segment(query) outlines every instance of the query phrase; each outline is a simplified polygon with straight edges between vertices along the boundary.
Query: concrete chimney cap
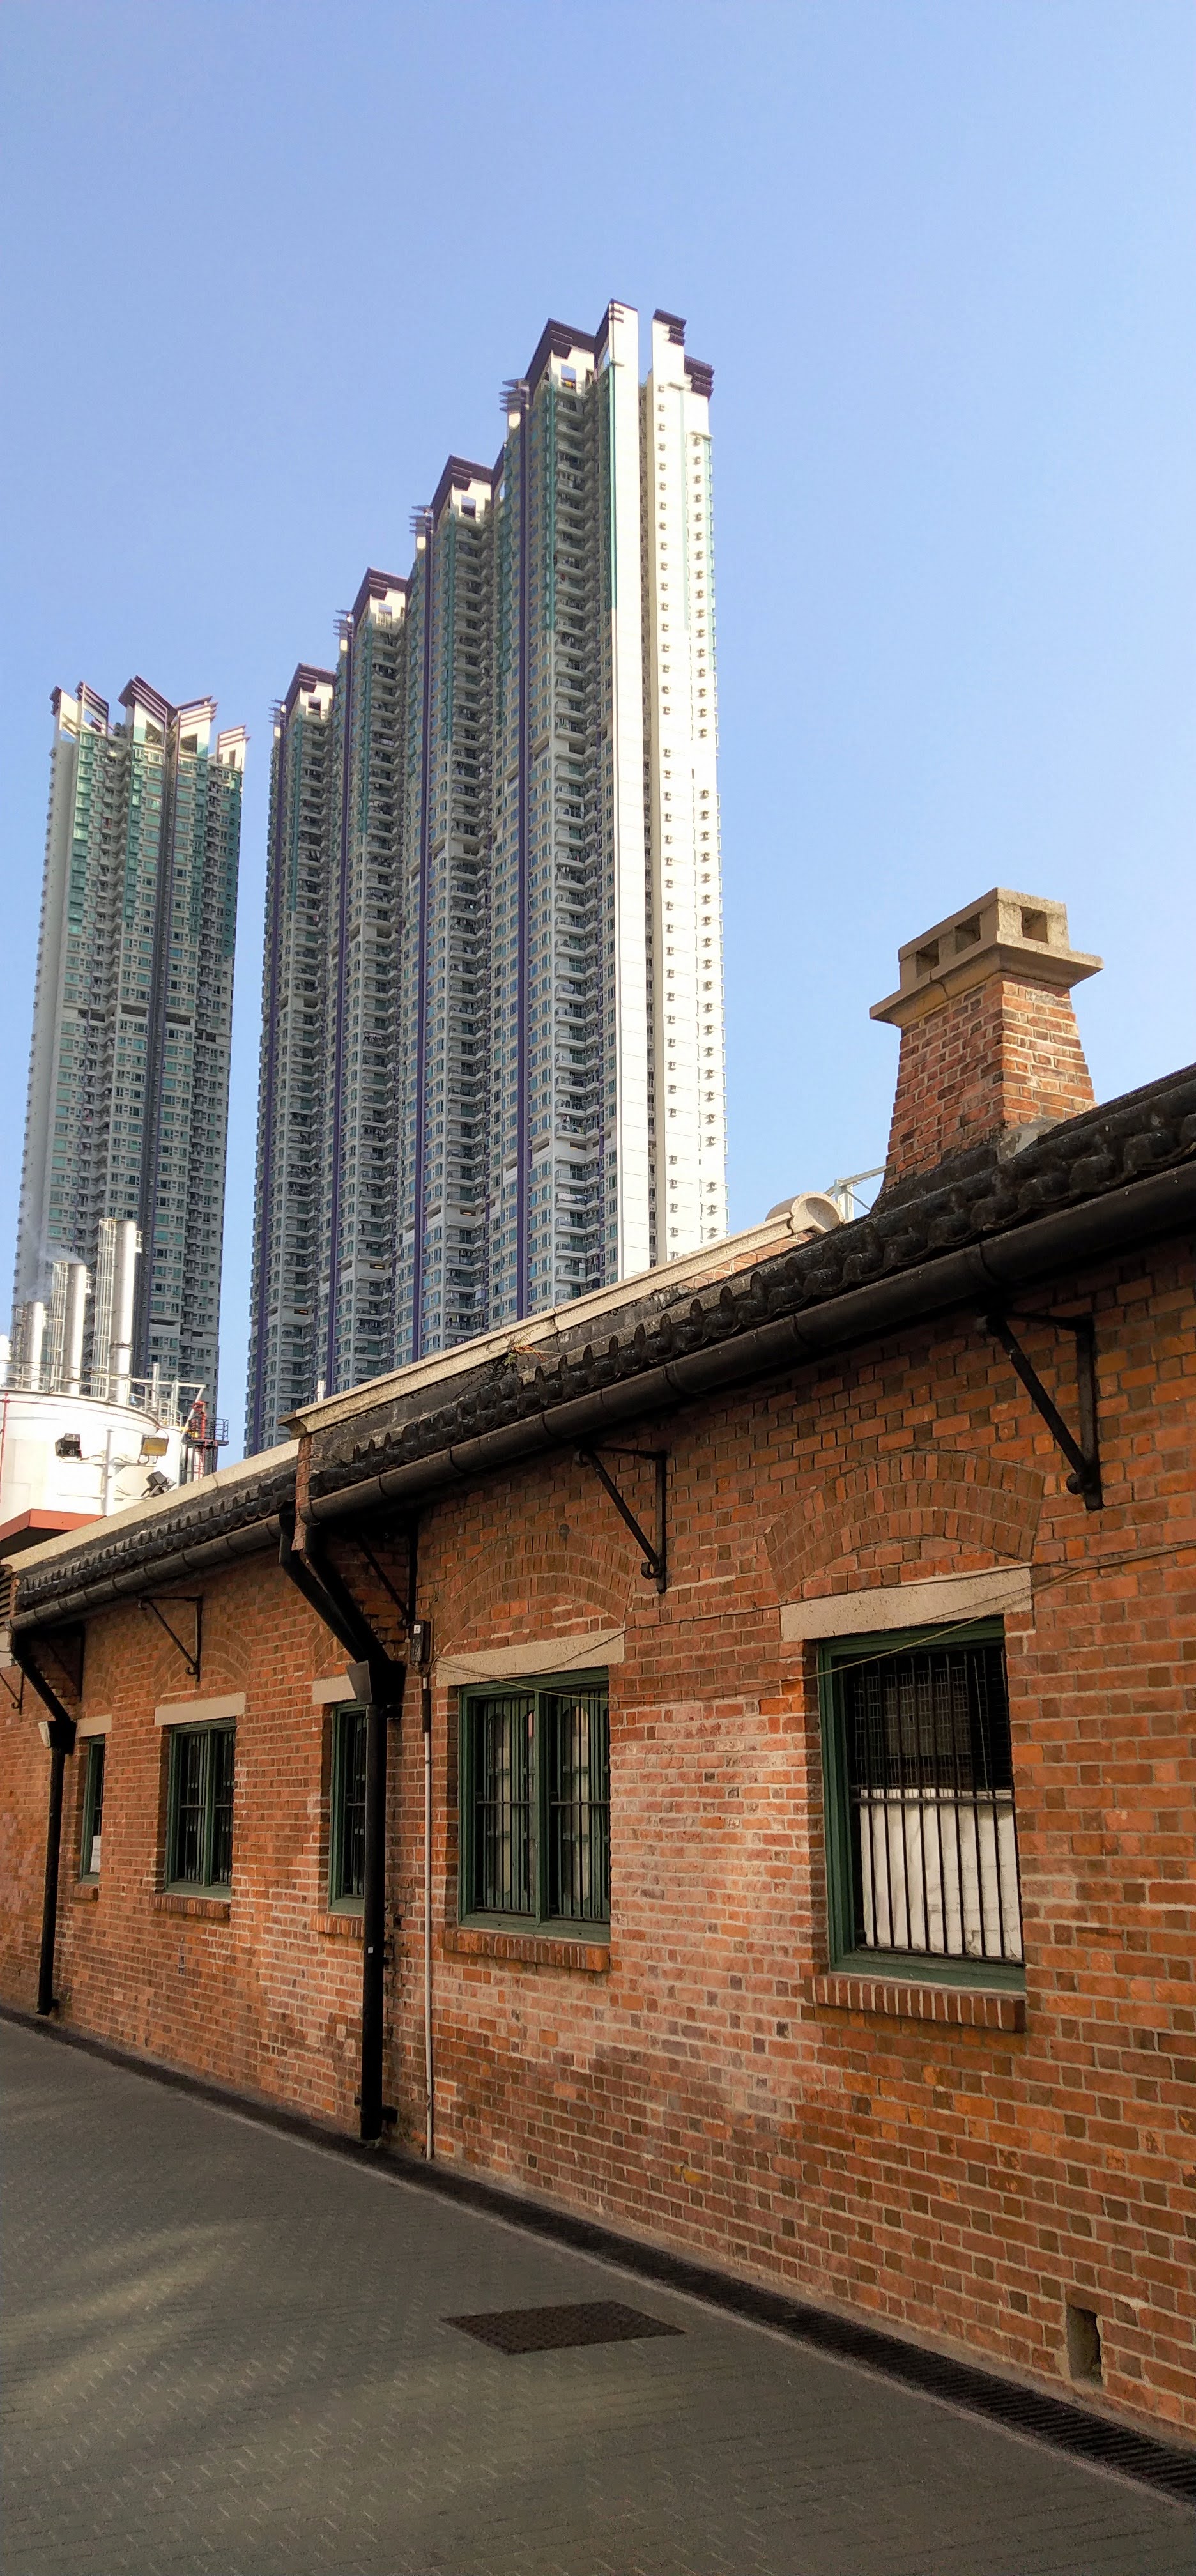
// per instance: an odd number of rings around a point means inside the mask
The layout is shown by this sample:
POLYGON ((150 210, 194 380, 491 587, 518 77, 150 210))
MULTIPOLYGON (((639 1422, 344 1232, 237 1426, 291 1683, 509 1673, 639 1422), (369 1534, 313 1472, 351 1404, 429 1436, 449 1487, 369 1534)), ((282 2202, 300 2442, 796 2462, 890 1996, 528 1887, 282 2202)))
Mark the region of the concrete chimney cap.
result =
POLYGON ((948 999, 998 974, 1063 992, 1100 970, 1104 960, 1093 954, 1074 951, 1069 945, 1066 907, 1057 900, 997 887, 899 948, 900 989, 872 1007, 870 1017, 902 1027, 943 1006, 948 999))

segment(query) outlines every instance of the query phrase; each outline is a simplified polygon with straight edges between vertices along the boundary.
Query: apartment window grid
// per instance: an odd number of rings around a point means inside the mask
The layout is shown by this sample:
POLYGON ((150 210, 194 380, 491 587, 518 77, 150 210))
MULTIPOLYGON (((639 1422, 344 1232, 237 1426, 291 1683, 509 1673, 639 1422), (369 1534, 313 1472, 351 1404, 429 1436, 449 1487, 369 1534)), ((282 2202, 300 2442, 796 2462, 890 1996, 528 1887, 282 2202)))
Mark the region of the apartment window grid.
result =
POLYGON ((608 1924, 610 1907, 609 1702, 606 1675, 594 1673, 574 1677, 558 1676, 500 1691, 461 1694, 461 1918, 540 1926, 608 1924))
POLYGON ((169 1755, 167 1859, 167 1886, 226 1892, 231 1885, 235 1729, 230 1726, 172 1728, 169 1755))
POLYGON ((329 1851, 329 1906, 347 1911, 360 1911, 364 1899, 366 1792, 366 1710, 355 1703, 333 1710, 329 1851))
POLYGON ((826 1810, 830 1947, 834 1964, 874 1965, 881 1959, 955 1980, 1022 1981, 1023 1947, 1010 1726, 1002 1630, 998 1623, 982 1623, 948 1637, 912 1631, 882 1639, 844 1638, 820 1650, 826 1810))

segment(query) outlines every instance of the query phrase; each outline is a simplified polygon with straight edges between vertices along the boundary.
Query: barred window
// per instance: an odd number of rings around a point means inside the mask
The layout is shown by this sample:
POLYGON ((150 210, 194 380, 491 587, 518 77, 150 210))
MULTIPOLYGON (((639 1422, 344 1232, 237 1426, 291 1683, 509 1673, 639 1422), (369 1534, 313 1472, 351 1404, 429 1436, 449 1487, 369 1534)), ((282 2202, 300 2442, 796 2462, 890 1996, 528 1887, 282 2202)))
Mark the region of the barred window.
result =
POLYGON ((366 1756, 366 1711, 355 1705, 335 1709, 333 1716, 329 1868, 329 1897, 332 1905, 353 1909, 363 1903, 365 1864, 366 1756))
POLYGON ((99 1878, 101 1866, 102 1826, 106 1749, 105 1738, 101 1735, 88 1740, 86 1748, 86 1768, 84 1776, 80 1857, 80 1877, 87 1879, 99 1878))
POLYGON ((1017 1971, 1023 1956, 1009 1713, 1002 1638, 990 1628, 949 1642, 913 1636, 872 1642, 857 1636, 823 1650, 823 1712, 827 1786, 828 1866, 832 1948, 837 1961, 883 1955, 1017 1971))
POLYGON ((526 1923, 606 1924, 609 1919, 609 1708, 605 1675, 589 1674, 573 1679, 556 1677, 499 1693, 463 1692, 461 1716, 461 1908, 463 1917, 526 1923))
POLYGON ((235 1734, 231 1725, 171 1729, 168 1795, 167 1885, 227 1890, 231 1883, 233 1797, 235 1734))

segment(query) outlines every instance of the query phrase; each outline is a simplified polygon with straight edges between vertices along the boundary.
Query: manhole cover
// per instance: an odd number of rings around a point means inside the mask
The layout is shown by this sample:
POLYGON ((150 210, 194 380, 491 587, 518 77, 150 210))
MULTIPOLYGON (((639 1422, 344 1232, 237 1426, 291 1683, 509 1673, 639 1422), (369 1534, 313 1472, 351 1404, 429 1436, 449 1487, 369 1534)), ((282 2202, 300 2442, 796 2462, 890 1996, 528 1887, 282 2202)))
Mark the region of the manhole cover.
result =
POLYGON ((494 2349, 512 2355, 585 2345, 681 2334, 682 2329, 611 2300, 575 2304, 551 2305, 450 2317, 444 2320, 494 2349))

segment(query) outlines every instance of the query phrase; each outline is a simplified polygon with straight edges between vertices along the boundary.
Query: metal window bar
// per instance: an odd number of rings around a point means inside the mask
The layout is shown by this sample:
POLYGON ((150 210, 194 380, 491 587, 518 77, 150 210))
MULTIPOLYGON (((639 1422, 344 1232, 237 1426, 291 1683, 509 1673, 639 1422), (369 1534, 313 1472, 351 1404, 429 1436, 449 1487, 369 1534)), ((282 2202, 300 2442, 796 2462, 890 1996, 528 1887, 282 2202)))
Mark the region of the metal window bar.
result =
POLYGON ((81 1874, 86 1877, 99 1877, 101 1865, 103 1801, 106 1745, 103 1736, 91 1740, 88 1749, 81 1862, 81 1874))
POLYGON ((205 1735, 200 1731, 176 1734, 171 1747, 174 1766, 173 1794, 171 1802, 171 1841, 169 1875, 172 1882, 201 1884, 204 1876, 205 1810, 205 1735))
POLYGON ((355 1707, 338 1711, 334 1768, 333 1901, 351 1901, 364 1896, 366 1775, 366 1715, 364 1709, 355 1707))
POLYGON ((606 1922, 609 1918, 610 1855, 609 1836, 609 1706, 604 1691, 568 1694, 545 1694, 544 1707, 547 1813, 547 1915, 577 1921, 606 1922))
POLYGON ((210 1884, 223 1886, 231 1883, 234 1758, 234 1736, 232 1730, 218 1730, 211 1734, 209 1771, 210 1787, 211 1831, 210 1884))
POLYGON ((996 1643, 920 1650, 878 1659, 843 1673, 847 1766, 854 1868, 856 1946, 970 1960, 1021 1962, 1023 1955, 1009 1720, 1002 1649, 996 1643))
POLYGON ((474 1748, 473 1905, 483 1912, 527 1917, 536 1914, 533 1879, 533 1797, 536 1708, 535 1695, 517 1694, 485 1700, 477 1708, 474 1748))

